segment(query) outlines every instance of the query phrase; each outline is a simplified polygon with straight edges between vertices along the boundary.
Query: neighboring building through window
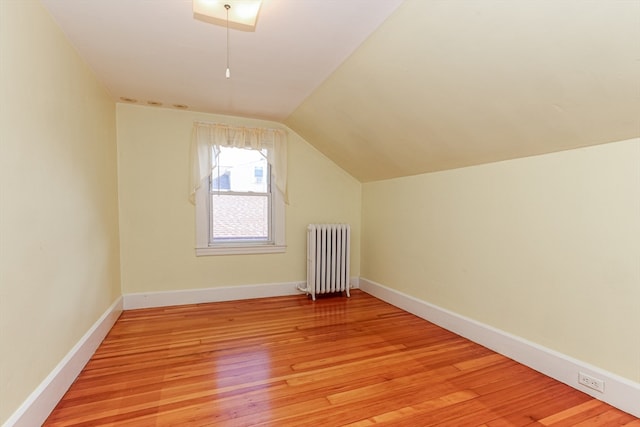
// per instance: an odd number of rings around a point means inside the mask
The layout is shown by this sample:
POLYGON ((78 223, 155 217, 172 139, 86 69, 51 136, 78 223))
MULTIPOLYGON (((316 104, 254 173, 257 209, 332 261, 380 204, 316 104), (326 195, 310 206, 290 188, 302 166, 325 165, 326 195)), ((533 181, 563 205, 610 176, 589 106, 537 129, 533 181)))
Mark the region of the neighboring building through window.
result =
POLYGON ((255 184, 261 184, 263 180, 264 172, 264 168, 261 164, 261 166, 256 166, 254 169, 255 184))
POLYGON ((267 156, 267 149, 257 150, 228 147, 220 147, 215 167, 212 172, 210 193, 211 203, 210 243, 221 243, 274 242, 271 234, 272 204, 272 198, 270 180, 268 176, 266 180, 256 181, 256 170, 268 169, 267 156))

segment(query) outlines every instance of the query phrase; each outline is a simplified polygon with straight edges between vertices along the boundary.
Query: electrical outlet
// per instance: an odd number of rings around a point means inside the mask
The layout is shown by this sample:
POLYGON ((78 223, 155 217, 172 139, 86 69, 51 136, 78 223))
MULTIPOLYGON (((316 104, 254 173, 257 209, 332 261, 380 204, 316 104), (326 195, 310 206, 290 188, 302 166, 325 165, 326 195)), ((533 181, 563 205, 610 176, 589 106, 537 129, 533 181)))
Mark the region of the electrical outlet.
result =
POLYGON ((604 386, 605 384, 603 380, 596 378, 582 372, 579 372, 579 376, 578 380, 580 384, 600 392, 604 394, 604 386))

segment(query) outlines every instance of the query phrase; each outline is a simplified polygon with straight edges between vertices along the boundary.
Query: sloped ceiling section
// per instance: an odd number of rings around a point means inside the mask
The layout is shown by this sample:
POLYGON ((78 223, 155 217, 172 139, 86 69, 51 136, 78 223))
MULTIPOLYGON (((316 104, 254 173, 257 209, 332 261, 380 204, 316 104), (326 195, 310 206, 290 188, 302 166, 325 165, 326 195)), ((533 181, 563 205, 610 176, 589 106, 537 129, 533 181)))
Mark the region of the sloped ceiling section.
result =
POLYGON ((457 1, 406 0, 382 26, 285 120, 286 124, 351 174, 363 182, 386 179, 521 157, 628 139, 640 135, 640 2, 634 0, 558 1, 509 0, 457 1))
MULTIPOLYGON (((403 0, 263 0, 255 31, 230 30, 228 41, 231 78, 225 79, 227 44, 227 35, 225 27, 204 22, 193 18, 192 0, 106 0, 102 1, 54 0, 39 0, 44 4, 71 42, 115 98, 135 99, 140 103, 161 103, 165 106, 186 105, 190 110, 282 121, 353 52, 398 6, 403 0)), ((222 9, 225 2, 210 0, 211 5, 222 9)), ((233 9, 244 0, 228 0, 233 9)))

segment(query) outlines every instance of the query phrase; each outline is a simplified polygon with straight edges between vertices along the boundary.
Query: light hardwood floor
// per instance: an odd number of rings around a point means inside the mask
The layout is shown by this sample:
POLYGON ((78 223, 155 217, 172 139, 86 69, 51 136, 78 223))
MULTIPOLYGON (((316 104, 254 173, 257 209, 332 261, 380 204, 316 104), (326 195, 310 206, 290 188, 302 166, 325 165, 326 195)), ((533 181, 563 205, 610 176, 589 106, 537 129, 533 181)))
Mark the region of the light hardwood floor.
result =
POLYGON ((638 419, 478 345, 394 307, 355 289, 351 298, 335 297, 312 301, 303 296, 284 297, 125 311, 81 374, 48 419, 46 426, 341 426, 395 425, 410 426, 640 426, 638 419))

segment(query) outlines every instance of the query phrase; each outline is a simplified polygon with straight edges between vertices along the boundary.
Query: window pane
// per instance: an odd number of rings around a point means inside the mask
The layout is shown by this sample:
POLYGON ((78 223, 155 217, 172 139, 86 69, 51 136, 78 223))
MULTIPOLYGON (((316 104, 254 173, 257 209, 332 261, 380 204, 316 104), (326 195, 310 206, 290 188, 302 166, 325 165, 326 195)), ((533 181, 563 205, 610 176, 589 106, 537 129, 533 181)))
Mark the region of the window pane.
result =
POLYGON ((266 150, 261 151, 248 149, 242 149, 230 147, 221 147, 216 166, 213 171, 212 178, 212 191, 257 192, 266 193, 268 190, 268 177, 269 171, 266 156, 266 150))
POLYGON ((223 243, 227 241, 241 240, 254 241, 269 241, 269 203, 270 197, 266 195, 256 196, 230 195, 220 194, 212 194, 212 240, 216 243, 223 243))

